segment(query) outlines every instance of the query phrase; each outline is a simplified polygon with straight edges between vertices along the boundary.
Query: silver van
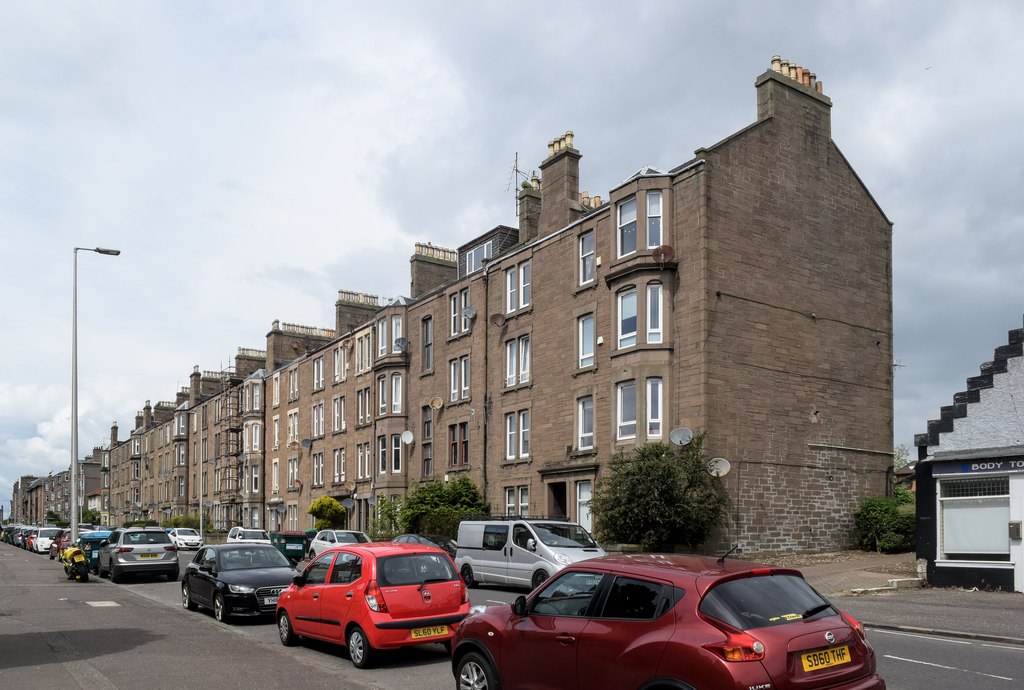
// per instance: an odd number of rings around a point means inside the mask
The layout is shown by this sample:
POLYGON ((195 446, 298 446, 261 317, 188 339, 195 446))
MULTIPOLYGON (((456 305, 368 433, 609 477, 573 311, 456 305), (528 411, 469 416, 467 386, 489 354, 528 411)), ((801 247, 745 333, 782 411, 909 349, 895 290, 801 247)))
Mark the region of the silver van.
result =
POLYGON ((461 521, 459 528, 455 562, 466 585, 471 587, 478 583, 502 584, 534 588, 564 567, 578 561, 604 556, 605 553, 585 528, 576 523, 558 519, 491 519, 461 521))

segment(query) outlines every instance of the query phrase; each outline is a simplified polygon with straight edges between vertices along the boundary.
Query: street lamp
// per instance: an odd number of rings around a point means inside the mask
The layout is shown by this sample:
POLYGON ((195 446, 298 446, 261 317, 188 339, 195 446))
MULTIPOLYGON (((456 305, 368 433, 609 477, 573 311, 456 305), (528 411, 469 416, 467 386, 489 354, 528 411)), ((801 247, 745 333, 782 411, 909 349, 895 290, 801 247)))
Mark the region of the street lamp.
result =
POLYGON ((72 493, 71 500, 72 504, 71 529, 71 542, 77 541, 78 533, 78 496, 77 473, 78 441, 78 403, 77 380, 77 256, 79 251, 88 251, 105 255, 116 256, 120 254, 120 250, 99 247, 93 248, 74 247, 73 254, 73 301, 72 324, 72 390, 71 413, 72 430, 71 443, 71 475, 72 493))

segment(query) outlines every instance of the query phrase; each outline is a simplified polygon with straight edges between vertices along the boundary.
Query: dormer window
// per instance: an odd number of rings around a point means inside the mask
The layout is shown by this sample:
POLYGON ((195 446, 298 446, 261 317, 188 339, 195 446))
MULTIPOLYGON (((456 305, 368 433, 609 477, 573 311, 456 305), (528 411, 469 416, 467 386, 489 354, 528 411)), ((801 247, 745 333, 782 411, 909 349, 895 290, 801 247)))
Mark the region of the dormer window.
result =
POLYGON ((469 251, 466 256, 466 275, 482 270, 484 264, 484 260, 492 258, 492 242, 488 241, 469 251))

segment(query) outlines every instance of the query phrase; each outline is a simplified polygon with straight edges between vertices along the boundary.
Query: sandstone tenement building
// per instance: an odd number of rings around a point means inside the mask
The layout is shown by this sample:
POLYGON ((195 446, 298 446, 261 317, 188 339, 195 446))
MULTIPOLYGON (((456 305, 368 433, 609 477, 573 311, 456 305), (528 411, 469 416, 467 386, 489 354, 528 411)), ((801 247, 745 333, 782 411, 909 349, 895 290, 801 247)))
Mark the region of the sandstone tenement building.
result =
POLYGON ((729 520, 710 548, 743 541, 748 552, 828 549, 850 544, 853 512, 864 497, 884 494, 892 456, 892 325, 891 224, 831 138, 831 102, 812 73, 778 58, 756 81, 756 121, 671 170, 639 169, 603 198, 580 191, 580 154, 571 131, 551 142, 538 174, 519 192, 519 227, 497 226, 454 250, 418 243, 411 259, 409 296, 385 301, 364 292, 339 291, 333 328, 273 323, 264 350, 241 350, 232 371, 193 375, 188 393, 139 417, 128 441, 118 441, 115 426, 104 457, 109 457, 111 520, 142 516, 159 520, 200 510, 219 528, 242 523, 274 529, 310 528, 309 504, 319 496, 332 495, 348 506, 350 527, 367 528, 379 496, 400 497, 422 481, 466 474, 480 487, 495 513, 564 515, 589 525, 588 499, 614 453, 648 442, 668 442, 673 428, 708 432, 707 451, 728 461, 729 520))

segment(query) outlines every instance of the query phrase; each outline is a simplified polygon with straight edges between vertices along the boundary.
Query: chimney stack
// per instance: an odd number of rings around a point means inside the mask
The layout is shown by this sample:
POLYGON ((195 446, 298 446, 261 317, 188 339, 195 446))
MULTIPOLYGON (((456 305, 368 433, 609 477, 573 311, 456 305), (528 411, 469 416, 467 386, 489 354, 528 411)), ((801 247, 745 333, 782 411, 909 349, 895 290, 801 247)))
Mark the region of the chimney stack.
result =
POLYGON ((831 100, 823 94, 823 84, 812 71, 777 55, 772 57, 771 68, 756 78, 758 121, 777 117, 788 126, 806 128, 822 135, 827 139, 831 139, 831 122, 830 118, 831 100))
POLYGON ((548 235, 572 223, 582 215, 583 209, 579 202, 579 161, 582 155, 573 146, 573 131, 567 131, 564 135, 548 143, 548 158, 540 164, 542 184, 538 230, 537 235, 541 237, 548 235))
POLYGON ((110 447, 112 448, 118 444, 118 425, 116 421, 114 421, 111 426, 110 435, 110 447))
POLYGON ((153 420, 152 409, 151 404, 149 400, 147 400, 144 406, 143 411, 143 420, 142 425, 144 429, 148 429, 152 426, 153 420))

